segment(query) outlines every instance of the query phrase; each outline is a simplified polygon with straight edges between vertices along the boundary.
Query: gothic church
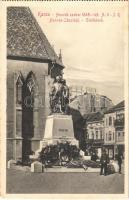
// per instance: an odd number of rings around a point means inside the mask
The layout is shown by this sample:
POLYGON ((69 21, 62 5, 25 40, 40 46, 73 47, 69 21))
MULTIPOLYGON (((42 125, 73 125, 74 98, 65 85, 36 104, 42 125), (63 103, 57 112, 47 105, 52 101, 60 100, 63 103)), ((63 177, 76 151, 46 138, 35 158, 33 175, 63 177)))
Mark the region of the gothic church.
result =
POLYGON ((53 81, 56 76, 62 74, 63 67, 61 55, 57 56, 54 50, 47 39, 45 35, 39 26, 31 11, 28 7, 8 7, 7 10, 7 160, 12 159, 21 159, 25 160, 27 156, 32 152, 30 151, 36 151, 39 147, 40 140, 43 140, 46 118, 50 113, 49 97, 49 93, 51 85, 53 81))

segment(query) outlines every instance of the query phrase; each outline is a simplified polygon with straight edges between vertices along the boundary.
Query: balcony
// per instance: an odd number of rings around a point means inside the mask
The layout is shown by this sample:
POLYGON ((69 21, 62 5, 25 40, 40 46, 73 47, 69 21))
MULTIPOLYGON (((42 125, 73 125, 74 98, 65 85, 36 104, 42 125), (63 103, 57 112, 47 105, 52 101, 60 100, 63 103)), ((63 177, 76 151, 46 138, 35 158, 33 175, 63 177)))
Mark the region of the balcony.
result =
POLYGON ((86 143, 93 144, 103 144, 104 143, 104 139, 88 139, 87 138, 86 143))
POLYGON ((88 144, 92 144, 94 141, 94 139, 86 139, 86 143, 88 144))
POLYGON ((116 119, 114 123, 115 127, 124 127, 124 119, 116 119))
POLYGON ((104 143, 104 139, 94 139, 94 143, 97 144, 101 144, 99 143, 103 144, 104 143))
MULTIPOLYGON (((116 139, 116 143, 120 143, 118 142, 123 143, 124 143, 124 135, 120 135, 120 136, 117 135, 116 139)), ((121 134, 122 134, 122 133, 121 132, 121 134)))

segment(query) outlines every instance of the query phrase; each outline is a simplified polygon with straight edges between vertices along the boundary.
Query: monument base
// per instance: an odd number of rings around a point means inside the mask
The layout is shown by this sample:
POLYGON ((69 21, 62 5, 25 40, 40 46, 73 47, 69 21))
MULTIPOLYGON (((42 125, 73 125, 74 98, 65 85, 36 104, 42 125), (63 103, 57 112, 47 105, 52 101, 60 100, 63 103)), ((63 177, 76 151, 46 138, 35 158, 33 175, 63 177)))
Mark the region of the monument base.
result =
POLYGON ((62 138, 58 139, 59 138, 55 139, 49 139, 51 140, 47 139, 42 139, 44 140, 40 141, 40 150, 44 147, 48 145, 52 145, 50 144, 56 145, 60 143, 64 143, 68 142, 72 145, 76 145, 78 148, 79 145, 77 140, 75 139, 70 138, 72 139, 69 138, 62 138))
POLYGON ((44 138, 41 142, 40 140, 40 149, 41 149, 47 145, 52 144, 64 143, 68 142, 73 145, 79 146, 79 142, 75 139, 74 135, 73 126, 72 116, 70 115, 58 114, 54 114, 47 117, 45 131, 44 138))

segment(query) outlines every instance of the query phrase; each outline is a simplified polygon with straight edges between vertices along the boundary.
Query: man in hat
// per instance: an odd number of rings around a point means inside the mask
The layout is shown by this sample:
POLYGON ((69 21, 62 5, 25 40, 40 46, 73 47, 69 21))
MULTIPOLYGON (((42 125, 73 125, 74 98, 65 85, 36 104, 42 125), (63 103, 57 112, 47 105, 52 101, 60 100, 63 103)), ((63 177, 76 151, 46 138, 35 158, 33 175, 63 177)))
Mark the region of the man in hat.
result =
POLYGON ((121 174, 121 170, 122 160, 122 156, 120 152, 118 152, 118 155, 116 157, 118 163, 119 169, 119 174, 121 174))
POLYGON ((103 150, 102 155, 100 161, 101 164, 101 168, 100 175, 103 175, 103 171, 104 169, 104 174, 106 177, 107 173, 107 165, 109 161, 109 158, 107 154, 106 155, 106 150, 103 150))

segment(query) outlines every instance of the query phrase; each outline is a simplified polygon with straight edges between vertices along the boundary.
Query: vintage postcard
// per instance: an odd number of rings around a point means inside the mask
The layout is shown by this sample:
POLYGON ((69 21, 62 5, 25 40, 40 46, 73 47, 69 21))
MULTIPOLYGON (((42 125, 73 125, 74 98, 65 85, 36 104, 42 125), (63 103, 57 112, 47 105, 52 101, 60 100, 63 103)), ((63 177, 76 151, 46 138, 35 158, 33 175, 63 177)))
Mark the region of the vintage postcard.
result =
POLYGON ((0 91, 1 97, 0 108, 1 116, 0 120, 1 136, 1 194, 3 197, 24 198, 28 197, 37 198, 104 198, 112 199, 128 197, 128 139, 128 56, 128 1, 24 1, 2 1, 0 5, 1 12, 0 19, 1 77, 0 91))

